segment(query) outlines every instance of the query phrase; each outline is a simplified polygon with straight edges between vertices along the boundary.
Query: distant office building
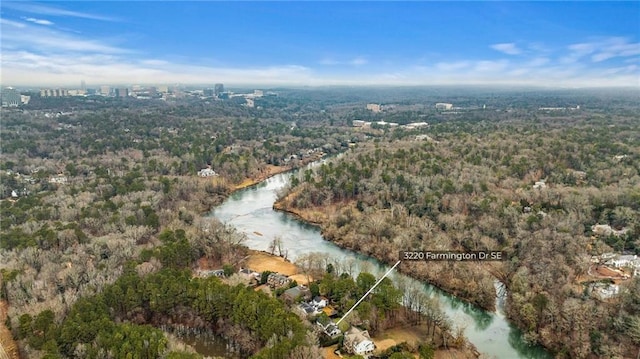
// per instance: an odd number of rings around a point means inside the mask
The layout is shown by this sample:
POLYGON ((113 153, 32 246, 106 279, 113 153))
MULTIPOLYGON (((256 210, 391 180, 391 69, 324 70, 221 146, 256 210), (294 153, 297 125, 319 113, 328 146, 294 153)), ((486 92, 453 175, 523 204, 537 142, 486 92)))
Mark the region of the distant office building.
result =
POLYGON ((453 104, 447 103, 436 103, 435 108, 438 110, 450 110, 453 108, 453 104))
POLYGON ((375 113, 378 113, 382 111, 382 106, 379 104, 367 104, 366 106, 367 110, 369 110, 375 113))
POLYGON ((100 94, 104 96, 109 96, 111 94, 111 90, 110 86, 109 86, 104 85, 100 86, 100 94))
POLYGON ((49 97, 66 97, 70 95, 67 89, 41 89, 40 92, 40 96, 44 98, 49 97))
POLYGON ((86 84, 84 80, 83 81, 82 79, 80 88, 83 93, 86 93, 86 84))
POLYGON ((262 97, 264 94, 262 90, 254 90, 254 97, 262 97))
POLYGON ((116 88, 115 91, 115 96, 118 97, 127 97, 129 93, 127 88, 116 88))
POLYGON ((2 107, 17 107, 21 105, 22 104, 21 97, 20 93, 16 90, 10 87, 6 88, 1 91, 1 97, 2 107))
POLYGON ((169 91, 168 86, 164 85, 162 85, 157 87, 157 91, 161 93, 168 93, 169 91))
POLYGON ((220 83, 214 85, 214 92, 215 96, 218 96, 224 92, 225 92, 224 87, 224 85, 220 83))
POLYGON ((213 97, 215 94, 214 89, 210 88, 208 88, 203 90, 203 96, 208 97, 213 97))

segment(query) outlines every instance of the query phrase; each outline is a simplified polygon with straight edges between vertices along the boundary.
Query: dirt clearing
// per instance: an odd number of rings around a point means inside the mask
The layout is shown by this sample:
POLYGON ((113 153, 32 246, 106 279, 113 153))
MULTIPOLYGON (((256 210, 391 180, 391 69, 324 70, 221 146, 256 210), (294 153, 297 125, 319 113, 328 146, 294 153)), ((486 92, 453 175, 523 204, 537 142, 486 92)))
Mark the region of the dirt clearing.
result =
POLYGON ((284 258, 268 254, 268 253, 257 251, 251 251, 245 265, 250 269, 257 272, 269 271, 276 272, 289 276, 299 273, 297 267, 292 263, 284 260, 284 258))

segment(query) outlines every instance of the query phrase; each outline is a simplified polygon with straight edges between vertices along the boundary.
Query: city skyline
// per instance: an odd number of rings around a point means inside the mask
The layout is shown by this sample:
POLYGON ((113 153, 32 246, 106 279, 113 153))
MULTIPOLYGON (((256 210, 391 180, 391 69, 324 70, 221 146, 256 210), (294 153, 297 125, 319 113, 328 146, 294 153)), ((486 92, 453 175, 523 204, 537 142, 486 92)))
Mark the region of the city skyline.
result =
POLYGON ((78 87, 83 80, 89 87, 101 84, 205 84, 224 83, 233 86, 432 85, 502 85, 568 87, 640 87, 640 5, 636 2, 408 2, 129 2, 124 7, 122 2, 5 2, 0 5, 2 86, 59 86, 78 87))

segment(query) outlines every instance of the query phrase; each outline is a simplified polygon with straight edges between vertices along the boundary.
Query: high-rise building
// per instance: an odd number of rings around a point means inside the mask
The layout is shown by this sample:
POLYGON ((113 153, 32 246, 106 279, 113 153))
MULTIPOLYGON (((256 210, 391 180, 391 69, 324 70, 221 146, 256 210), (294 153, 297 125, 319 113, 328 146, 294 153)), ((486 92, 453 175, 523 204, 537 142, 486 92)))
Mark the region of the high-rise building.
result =
POLYGON ((111 92, 111 90, 110 86, 105 85, 101 85, 103 86, 100 86, 100 94, 104 96, 109 96, 111 92))
POLYGON ((40 92, 40 96, 44 98, 47 97, 65 97, 70 96, 69 90, 65 89, 61 89, 59 88, 57 89, 41 89, 40 92))
POLYGON ((83 81, 82 79, 80 88, 84 94, 86 91, 86 84, 84 80, 83 81))
POLYGON ((116 88, 115 91, 115 96, 118 97, 127 97, 128 95, 128 89, 126 88, 116 88))
POLYGON ((218 96, 224 92, 225 92, 224 87, 225 86, 221 83, 219 83, 214 85, 214 92, 215 96, 218 96))
POLYGON ((21 97, 20 93, 13 88, 9 87, 2 90, 0 94, 2 99, 1 101, 2 107, 17 107, 22 104, 21 97))

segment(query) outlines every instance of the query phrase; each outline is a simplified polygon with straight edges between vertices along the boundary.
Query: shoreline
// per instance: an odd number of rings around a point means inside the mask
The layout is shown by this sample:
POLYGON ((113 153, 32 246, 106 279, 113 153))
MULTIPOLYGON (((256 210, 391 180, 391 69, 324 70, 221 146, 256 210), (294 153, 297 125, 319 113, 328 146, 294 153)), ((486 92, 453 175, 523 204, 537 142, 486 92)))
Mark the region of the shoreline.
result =
MULTIPOLYGON (((353 248, 346 246, 339 242, 326 238, 323 227, 324 223, 329 218, 314 219, 308 218, 307 211, 292 209, 288 206, 289 194, 287 197, 275 202, 272 208, 278 211, 289 214, 306 223, 317 227, 321 230, 321 234, 325 240, 330 242, 343 249, 349 250, 364 255, 371 257, 383 263, 386 263, 384 259, 378 258, 375 254, 353 248)), ((475 305, 484 310, 489 312, 496 313, 497 309, 495 305, 491 307, 486 307, 482 305, 476 300, 459 295, 459 289, 453 289, 442 286, 443 285, 430 279, 419 276, 409 270, 399 267, 398 271, 410 277, 433 286, 445 293, 453 296, 467 303, 475 305)), ((317 213, 321 211, 313 211, 317 213)))
POLYGON ((308 164, 319 160, 326 156, 323 152, 322 154, 318 155, 314 155, 308 158, 300 160, 300 164, 296 166, 297 165, 292 165, 278 166, 268 163, 266 173, 260 173, 257 177, 253 178, 247 178, 237 184, 233 185, 230 193, 240 190, 256 185, 276 175, 295 170, 300 168, 308 164))

